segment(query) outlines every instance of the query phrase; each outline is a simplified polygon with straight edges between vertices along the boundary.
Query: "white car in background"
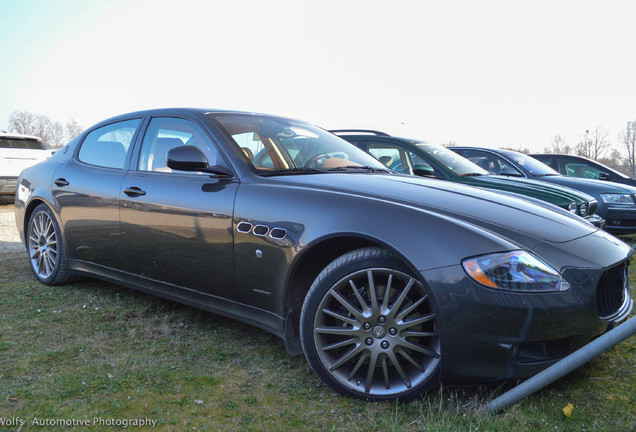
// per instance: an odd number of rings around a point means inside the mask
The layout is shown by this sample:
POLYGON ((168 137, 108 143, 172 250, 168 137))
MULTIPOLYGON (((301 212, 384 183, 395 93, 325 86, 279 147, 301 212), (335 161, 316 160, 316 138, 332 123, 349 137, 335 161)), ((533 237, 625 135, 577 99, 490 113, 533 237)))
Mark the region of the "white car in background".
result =
POLYGON ((39 137, 11 133, 0 132, 0 195, 14 195, 16 192, 17 179, 23 169, 29 167, 49 158, 52 152, 46 148, 42 141, 39 137))

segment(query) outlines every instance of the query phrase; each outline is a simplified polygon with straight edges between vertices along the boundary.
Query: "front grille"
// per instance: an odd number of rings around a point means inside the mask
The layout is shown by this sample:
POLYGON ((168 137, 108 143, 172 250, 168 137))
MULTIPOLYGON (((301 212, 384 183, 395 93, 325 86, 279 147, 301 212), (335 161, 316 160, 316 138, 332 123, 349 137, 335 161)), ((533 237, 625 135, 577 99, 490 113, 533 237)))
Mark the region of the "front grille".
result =
POLYGON ((631 308, 631 304, 627 272, 627 263, 623 263, 604 272, 599 283, 597 293, 597 313, 601 319, 612 321, 619 321, 627 316, 631 308))

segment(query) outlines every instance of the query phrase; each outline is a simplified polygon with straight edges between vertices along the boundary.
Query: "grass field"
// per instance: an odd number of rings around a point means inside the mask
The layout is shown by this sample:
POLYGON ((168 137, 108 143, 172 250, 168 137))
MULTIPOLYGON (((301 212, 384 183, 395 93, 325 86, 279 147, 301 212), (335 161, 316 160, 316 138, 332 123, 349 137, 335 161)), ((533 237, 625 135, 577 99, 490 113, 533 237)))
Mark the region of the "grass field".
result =
MULTIPOLYGON (((636 336, 631 338, 572 373, 497 415, 479 415, 474 408, 513 387, 511 383, 497 387, 440 388, 411 403, 368 403, 337 396, 316 377, 303 357, 288 357, 281 340, 265 332, 240 323, 103 282, 86 279, 68 286, 48 287, 37 283, 22 252, 0 255, 0 430, 89 430, 78 423, 89 422, 91 430, 123 429, 124 421, 152 421, 156 423, 137 428, 132 422, 127 429, 185 431, 251 430, 384 431, 636 431, 636 336), (570 403, 575 407, 572 417, 566 417, 561 409, 570 403), (54 426, 40 426, 47 421, 68 422, 54 426)), ((636 287, 636 265, 630 272, 631 287, 636 287)))

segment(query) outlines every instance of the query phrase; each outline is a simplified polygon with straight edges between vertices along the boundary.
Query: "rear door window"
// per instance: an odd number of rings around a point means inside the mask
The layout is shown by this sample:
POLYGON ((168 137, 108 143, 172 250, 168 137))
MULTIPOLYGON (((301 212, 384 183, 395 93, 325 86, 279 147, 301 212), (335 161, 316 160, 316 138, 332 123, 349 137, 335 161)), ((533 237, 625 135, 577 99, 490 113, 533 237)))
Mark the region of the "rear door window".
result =
POLYGON ((132 141, 141 121, 140 119, 134 119, 115 123, 101 127, 89 133, 82 144, 78 154, 78 159, 83 162, 89 164, 108 168, 123 169, 125 165, 127 155, 131 145, 132 141))

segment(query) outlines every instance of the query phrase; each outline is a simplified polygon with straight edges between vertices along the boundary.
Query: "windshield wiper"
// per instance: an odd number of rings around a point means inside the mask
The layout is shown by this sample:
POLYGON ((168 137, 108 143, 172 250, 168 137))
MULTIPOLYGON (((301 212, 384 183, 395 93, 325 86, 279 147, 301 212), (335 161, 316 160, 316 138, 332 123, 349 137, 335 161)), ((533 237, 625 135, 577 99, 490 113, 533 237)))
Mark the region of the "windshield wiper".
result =
POLYGON ((470 173, 468 173, 461 175, 464 176, 479 176, 488 175, 486 174, 478 173, 474 172, 470 173))
POLYGON ((561 174, 557 174, 547 173, 545 174, 534 174, 535 177, 554 176, 558 176, 561 174))
POLYGON ((308 174, 315 174, 324 173, 327 171, 314 168, 300 167, 294 167, 296 168, 278 169, 266 171, 258 174, 264 176, 291 175, 308 174))
POLYGON ((358 171, 373 172, 377 172, 394 173, 394 171, 390 169, 376 168, 370 166, 356 165, 347 165, 345 166, 340 166, 328 169, 327 171, 333 172, 336 171, 346 171, 353 170, 358 171))

